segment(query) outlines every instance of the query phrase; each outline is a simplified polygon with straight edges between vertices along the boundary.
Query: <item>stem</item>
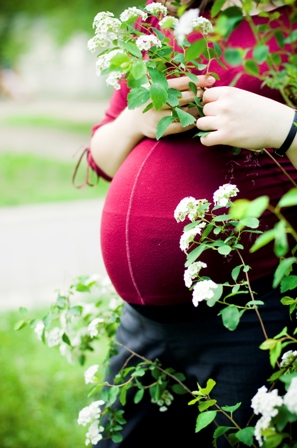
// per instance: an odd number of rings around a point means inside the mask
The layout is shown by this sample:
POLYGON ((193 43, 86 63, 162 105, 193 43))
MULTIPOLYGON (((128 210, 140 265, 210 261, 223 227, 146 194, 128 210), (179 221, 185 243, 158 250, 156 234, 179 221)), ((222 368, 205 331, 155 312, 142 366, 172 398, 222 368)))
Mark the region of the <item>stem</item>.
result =
MULTIPOLYGON (((255 311, 259 320, 261 326, 265 339, 268 339, 268 336, 262 319, 258 309, 259 308, 255 307, 255 311)), ((252 290, 251 288, 248 272, 245 272, 246 279, 248 286, 249 291, 252 301, 255 301, 254 295, 252 290)), ((236 251, 244 267, 245 266, 246 266, 244 261, 238 249, 236 249, 236 251)))
POLYGON ((288 173, 279 163, 266 148, 263 148, 263 150, 274 162, 283 173, 293 185, 295 187, 297 187, 297 184, 291 177, 288 173))

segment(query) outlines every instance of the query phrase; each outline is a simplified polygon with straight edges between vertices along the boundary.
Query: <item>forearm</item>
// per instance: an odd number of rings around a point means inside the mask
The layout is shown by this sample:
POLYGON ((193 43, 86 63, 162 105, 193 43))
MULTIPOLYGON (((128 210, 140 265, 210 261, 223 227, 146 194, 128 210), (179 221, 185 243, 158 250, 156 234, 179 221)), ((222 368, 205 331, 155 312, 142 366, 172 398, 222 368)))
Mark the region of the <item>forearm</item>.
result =
POLYGON ((98 167, 100 167, 108 176, 113 177, 120 166, 139 141, 143 138, 143 134, 140 132, 136 122, 134 113, 126 108, 115 120, 102 126, 96 130, 91 140, 90 148, 93 159, 98 167))

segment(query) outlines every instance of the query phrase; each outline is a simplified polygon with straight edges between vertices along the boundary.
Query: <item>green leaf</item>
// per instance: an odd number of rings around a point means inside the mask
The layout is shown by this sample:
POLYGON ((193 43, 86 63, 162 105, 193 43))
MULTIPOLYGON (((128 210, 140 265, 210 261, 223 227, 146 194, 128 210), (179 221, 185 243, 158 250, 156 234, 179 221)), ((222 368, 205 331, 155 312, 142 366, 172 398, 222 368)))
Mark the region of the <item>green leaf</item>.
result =
POLYGON ((213 436, 214 438, 215 439, 223 435, 231 429, 235 429, 235 427, 223 426, 219 426, 214 432, 213 436))
POLYGON ((274 238, 275 234, 274 229, 270 229, 259 236, 253 245, 250 249, 251 254, 269 243, 274 240, 274 238))
POLYGON ((189 267, 195 260, 199 258, 203 251, 207 249, 207 246, 203 244, 201 244, 197 247, 187 255, 187 260, 185 264, 185 267, 189 267))
POLYGON ((222 255, 226 255, 231 254, 229 253, 233 250, 232 249, 230 246, 226 245, 218 247, 218 253, 222 255))
POLYGON ((281 208, 281 207, 292 206, 297 205, 297 188, 292 188, 294 189, 289 190, 280 200, 277 205, 277 206, 281 208))
POLYGON ((230 305, 221 310, 219 314, 220 315, 222 316, 222 321, 224 326, 231 331, 234 331, 237 327, 240 321, 241 314, 236 306, 232 305, 230 305))
POLYGON ((189 393, 187 391, 182 385, 178 384, 174 384, 172 387, 172 390, 177 394, 181 395, 189 393))
POLYGON ((280 283, 284 276, 288 274, 293 264, 297 262, 295 257, 290 257, 281 261, 278 266, 274 274, 273 287, 274 288, 276 288, 280 283))
POLYGON ((296 41, 297 39, 297 30, 295 30, 291 32, 288 37, 286 37, 284 41, 286 44, 290 44, 296 41))
POLYGON ((259 68, 257 64, 254 60, 250 59, 249 60, 245 60, 243 65, 247 73, 253 76, 257 76, 259 73, 259 68))
POLYGON ((119 44, 122 48, 124 48, 127 52, 140 59, 142 58, 142 54, 141 52, 135 44, 131 42, 120 41, 119 44))
POLYGON ((225 405, 227 406, 222 406, 222 409, 227 412, 232 414, 233 413, 241 406, 241 402, 239 402, 236 404, 231 406, 225 405))
POLYGON ((226 62, 231 66, 235 66, 234 67, 238 66, 242 64, 242 51, 236 48, 227 48, 224 53, 224 57, 226 62))
POLYGON ((118 443, 122 442, 123 438, 123 436, 121 434, 117 433, 115 435, 114 433, 111 437, 111 438, 114 443, 118 443))
POLYGON ((212 400, 201 401, 198 406, 199 411, 202 412, 204 411, 215 404, 216 404, 217 400, 212 399, 212 400))
POLYGON ((236 28, 239 25, 243 18, 243 14, 241 8, 240 8, 236 6, 232 6, 232 7, 227 8, 221 12, 216 22, 216 31, 224 37, 227 38, 236 28))
POLYGON ((126 405, 126 401, 127 391, 129 387, 125 386, 124 385, 121 389, 121 390, 119 398, 121 405, 124 406, 126 405))
POLYGON ((274 347, 270 350, 269 355, 270 353, 270 362, 272 367, 274 368, 278 359, 281 354, 282 349, 282 345, 281 341, 277 341, 274 347))
POLYGON ((254 427, 244 427, 246 428, 242 429, 235 433, 236 438, 241 442, 248 446, 252 446, 253 442, 254 431, 254 427))
POLYGON ((254 228, 252 229, 258 228, 259 224, 259 220, 256 218, 248 217, 246 218, 242 218, 244 219, 240 220, 240 224, 244 225, 245 227, 254 228))
POLYGON ((182 127, 186 127, 196 122, 196 118, 190 114, 179 108, 176 108, 175 110, 181 123, 182 127))
POLYGON ((168 97, 168 91, 160 84, 154 83, 151 85, 150 92, 150 97, 152 101, 154 109, 156 110, 160 110, 166 104, 168 97))
POLYGON ((199 39, 201 40, 197 40, 186 49, 185 58, 186 62, 189 62, 198 58, 199 58, 205 49, 207 45, 206 40, 204 39, 199 39))
POLYGON ((217 411, 207 411, 198 415, 198 418, 197 418, 195 431, 196 433, 200 431, 206 427, 211 424, 216 417, 217 413, 217 411))
POLYGON ((156 69, 150 68, 148 68, 149 75, 153 83, 161 86, 166 90, 168 90, 168 82, 165 75, 163 73, 156 69))
POLYGON ((135 109, 142 106, 149 101, 150 97, 150 91, 142 87, 139 88, 131 89, 129 93, 128 94, 128 108, 131 110, 135 109))
POLYGON ((239 275, 240 271, 242 267, 242 265, 238 265, 240 266, 236 266, 235 269, 234 267, 231 273, 232 278, 234 281, 235 283, 239 275))
POLYGON ((200 387, 199 390, 199 394, 205 395, 209 395, 211 391, 212 391, 216 384, 216 381, 211 378, 209 378, 205 387, 203 388, 200 387))
POLYGON ((222 9, 227 0, 215 0, 215 1, 212 6, 211 11, 211 17, 214 18, 222 9))
POLYGON ((295 275, 290 275, 286 277, 281 281, 281 293, 283 293, 289 290, 292 290, 296 288, 297 286, 297 276, 295 275))
POLYGON ((254 47, 253 53, 253 57, 258 64, 262 64, 263 63, 267 60, 269 53, 269 47, 266 45, 258 45, 254 47))
POLYGON ((168 90, 168 101, 167 99, 168 104, 172 107, 176 107, 179 106, 179 98, 182 96, 181 92, 176 89, 170 88, 168 90))
POLYGON ((23 319, 19 321, 14 325, 14 330, 17 331, 23 328, 28 324, 28 320, 27 319, 23 319))
POLYGON ((65 333, 63 333, 62 337, 62 341, 66 343, 67 345, 71 346, 71 343, 69 338, 67 334, 65 333))
POLYGON ((137 391, 134 397, 134 403, 137 404, 141 401, 144 395, 145 390, 143 389, 141 389, 137 391))
POLYGON ((173 116, 164 116, 159 122, 156 129, 156 139, 159 140, 164 134, 166 130, 174 121, 175 120, 173 116))
POLYGON ((144 76, 146 75, 147 67, 146 69, 146 64, 142 61, 137 61, 132 64, 131 72, 130 72, 132 76, 136 79, 140 79, 144 76))
POLYGON ((281 257, 285 256, 288 251, 289 247, 287 237, 286 225, 283 219, 276 224, 274 228, 275 232, 275 238, 274 251, 277 256, 277 257, 281 257))

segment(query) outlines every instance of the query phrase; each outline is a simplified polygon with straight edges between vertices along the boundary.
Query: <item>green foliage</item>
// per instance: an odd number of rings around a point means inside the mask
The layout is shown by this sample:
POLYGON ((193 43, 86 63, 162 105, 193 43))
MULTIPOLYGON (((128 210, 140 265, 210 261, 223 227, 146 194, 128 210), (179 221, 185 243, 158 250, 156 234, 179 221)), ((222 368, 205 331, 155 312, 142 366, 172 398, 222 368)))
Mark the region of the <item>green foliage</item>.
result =
MULTIPOLYGON (((77 190, 72 184, 72 177, 75 166, 75 162, 64 161, 31 154, 17 154, 10 152, 0 152, 0 187, 1 191, 0 200, 0 206, 6 206, 32 204, 73 200, 94 199, 100 197, 104 197, 108 189, 109 184, 101 179, 96 188, 84 188, 77 190)), ((81 185, 85 183, 86 167, 85 161, 80 168, 76 184, 81 185)), ((93 181, 96 182, 96 177, 92 176, 93 181)))

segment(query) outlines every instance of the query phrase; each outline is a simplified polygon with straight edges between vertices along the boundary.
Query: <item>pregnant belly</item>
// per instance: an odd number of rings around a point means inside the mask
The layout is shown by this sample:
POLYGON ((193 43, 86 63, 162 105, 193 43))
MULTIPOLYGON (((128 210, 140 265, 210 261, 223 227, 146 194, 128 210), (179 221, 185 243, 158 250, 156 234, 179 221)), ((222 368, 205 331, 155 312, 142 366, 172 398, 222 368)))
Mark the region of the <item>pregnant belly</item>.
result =
POLYGON ((120 296, 127 302, 150 305, 165 305, 182 303, 191 301, 191 292, 185 287, 183 277, 186 255, 179 249, 179 241, 184 224, 175 222, 174 210, 181 199, 186 196, 211 199, 214 191, 225 182, 225 162, 220 160, 223 152, 213 149, 210 160, 209 149, 200 145, 198 139, 179 137, 163 139, 158 142, 147 139, 140 143, 129 156, 118 171, 111 184, 103 211, 101 229, 101 247, 106 268, 111 280, 120 296), (213 165, 213 158, 217 158, 216 169, 213 165))

